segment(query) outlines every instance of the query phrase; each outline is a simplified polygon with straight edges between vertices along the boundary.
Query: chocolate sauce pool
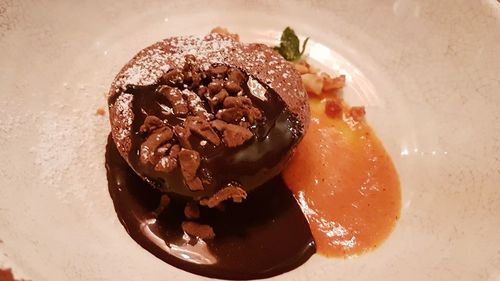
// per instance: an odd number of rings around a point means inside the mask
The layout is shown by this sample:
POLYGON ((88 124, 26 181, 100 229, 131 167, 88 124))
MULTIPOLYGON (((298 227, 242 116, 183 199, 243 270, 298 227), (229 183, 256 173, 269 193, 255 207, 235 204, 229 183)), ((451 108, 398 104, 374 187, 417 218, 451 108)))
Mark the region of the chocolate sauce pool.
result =
POLYGON ((217 236, 212 240, 205 241, 185 235, 181 228, 181 223, 184 218, 183 209, 186 203, 184 199, 172 197, 171 203, 158 218, 152 214, 160 203, 161 192, 142 180, 127 164, 120 155, 110 135, 106 149, 106 163, 108 187, 119 219, 132 238, 144 248, 159 258, 173 266, 193 273, 213 278, 230 279, 254 279, 271 277, 286 272, 303 264, 315 251, 315 245, 306 220, 294 198, 278 175, 250 194, 243 203, 226 203, 224 211, 202 207, 200 222, 212 225, 217 236))

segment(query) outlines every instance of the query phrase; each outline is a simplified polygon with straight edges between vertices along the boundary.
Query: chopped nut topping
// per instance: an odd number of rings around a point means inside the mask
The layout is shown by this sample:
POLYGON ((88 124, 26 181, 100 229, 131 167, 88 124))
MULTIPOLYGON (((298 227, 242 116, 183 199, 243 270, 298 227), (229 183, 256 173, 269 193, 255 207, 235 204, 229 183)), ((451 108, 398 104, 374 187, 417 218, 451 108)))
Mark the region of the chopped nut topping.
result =
POLYGON ((211 82, 210 82, 207 87, 210 94, 213 95, 214 95, 220 92, 223 88, 223 81, 221 80, 215 80, 211 82))
POLYGON ((207 96, 209 91, 208 92, 208 88, 204 86, 202 86, 198 89, 197 94, 197 95, 201 97, 205 97, 207 96))
POLYGON ((199 153, 197 151, 186 149, 181 149, 178 155, 179 160, 182 174, 188 186, 192 191, 203 190, 202 182, 196 175, 198 169, 201 161, 199 153))
POLYGON ((191 134, 190 130, 184 127, 180 126, 175 126, 174 128, 174 132, 179 142, 182 147, 187 149, 191 149, 191 145, 189 141, 189 138, 191 134))
POLYGON ((228 80, 231 81, 235 82, 239 85, 241 85, 245 80, 245 76, 239 69, 235 68, 231 68, 228 72, 228 80))
POLYGON ((168 156, 163 156, 158 162, 155 167, 155 171, 170 173, 178 167, 178 162, 177 158, 180 151, 180 146, 178 145, 173 145, 170 149, 168 156))
POLYGON ((227 123, 221 120, 218 119, 216 120, 211 121, 210 125, 219 131, 219 132, 223 132, 227 124, 227 123))
POLYGON ((216 66, 209 69, 209 72, 212 77, 220 78, 224 78, 225 77, 228 70, 228 67, 224 65, 218 65, 220 66, 216 66))
POLYGON ((252 138, 253 137, 253 133, 247 128, 240 126, 232 124, 228 124, 223 132, 223 139, 225 144, 229 147, 236 147, 241 145, 252 138))
POLYGON ((195 56, 191 54, 189 54, 184 56, 185 63, 183 69, 183 71, 187 72, 192 71, 196 72, 199 71, 199 68, 197 64, 197 60, 195 56))
POLYGON ((167 127, 163 127, 156 130, 152 133, 148 137, 145 142, 141 143, 140 154, 140 159, 141 163, 145 164, 147 163, 156 164, 156 157, 155 153, 157 149, 168 141, 174 136, 171 129, 167 127))
POLYGON ((221 120, 215 120, 210 124, 219 131, 223 133, 223 140, 225 144, 229 147, 236 147, 242 144, 253 137, 253 133, 247 128, 233 124, 229 124, 221 120))
POLYGON ((239 83, 232 81, 227 81, 224 83, 224 87, 227 91, 229 93, 233 95, 235 95, 242 90, 241 85, 240 87, 239 83))
POLYGON ((243 96, 239 97, 228 97, 228 98, 224 100, 224 108, 230 108, 235 107, 245 109, 249 108, 252 106, 252 102, 250 99, 250 98, 243 96))
POLYGON ((184 82, 184 78, 183 73, 176 69, 174 69, 167 72, 167 73, 162 76, 161 80, 166 84, 172 86, 181 86, 184 82))
POLYGON ((146 117, 143 125, 141 125, 139 132, 142 134, 149 133, 161 127, 165 126, 163 122, 159 118, 155 116, 150 115, 146 117))
POLYGON ((202 117, 196 116, 188 116, 185 121, 185 126, 192 132, 196 134, 215 145, 219 145, 220 143, 220 139, 219 137, 212 128, 207 120, 202 117))
POLYGON ((217 118, 230 123, 238 123, 244 116, 248 117, 248 122, 253 123, 262 119, 262 114, 259 109, 252 106, 252 102, 248 97, 244 96, 240 96, 234 97, 230 96, 225 98, 223 104, 224 109, 220 110, 216 115, 217 118))
POLYGON ((166 98, 169 102, 173 108, 174 114, 178 115, 183 116, 187 115, 189 111, 188 104, 188 103, 184 98, 181 91, 177 88, 173 88, 168 86, 163 86, 157 91, 161 94, 166 97, 166 98))
POLYGON ((200 200, 200 204, 211 208, 215 207, 220 204, 220 203, 229 199, 232 199, 232 201, 237 203, 241 203, 243 199, 246 199, 247 195, 246 191, 241 188, 242 187, 237 184, 232 183, 221 189, 211 197, 207 199, 200 200))
POLYGON ((197 222, 194 222, 186 221, 182 223, 182 228, 184 232, 192 236, 194 236, 203 239, 213 239, 215 236, 215 234, 212 227, 208 225, 196 223, 197 222))
POLYGON ((213 117, 211 113, 210 115, 204 107, 203 102, 199 96, 193 92, 190 91, 186 89, 182 91, 182 92, 188 103, 188 107, 190 112, 194 115, 201 116, 203 116, 211 118, 213 117))
MULTIPOLYGON (((251 103, 255 96, 254 91, 250 89, 247 82, 252 78, 248 76, 240 69, 223 65, 207 65, 198 63, 194 55, 186 55, 184 59, 185 63, 182 68, 171 69, 159 79, 153 102, 160 106, 158 116, 148 115, 139 129, 139 136, 142 140, 139 150, 140 163, 161 173, 172 173, 179 170, 187 187, 192 191, 204 190, 204 185, 210 186, 213 182, 211 171, 204 166, 200 152, 193 150, 203 146, 201 151, 209 153, 216 147, 222 144, 228 148, 236 148, 253 139, 256 122, 263 120, 263 112, 251 103), (196 145, 190 141, 198 141, 196 145)), ((266 89, 257 80, 253 79, 262 89, 266 94, 266 89)), ((143 101, 150 103, 150 99, 143 101)))
POLYGON ((224 89, 221 89, 213 98, 209 99, 209 103, 213 112, 216 110, 216 106, 220 104, 224 101, 225 98, 229 96, 228 92, 224 89))
POLYGON ((200 86, 202 78, 200 74, 196 72, 192 72, 191 75, 191 84, 190 88, 193 89, 194 89, 200 86))

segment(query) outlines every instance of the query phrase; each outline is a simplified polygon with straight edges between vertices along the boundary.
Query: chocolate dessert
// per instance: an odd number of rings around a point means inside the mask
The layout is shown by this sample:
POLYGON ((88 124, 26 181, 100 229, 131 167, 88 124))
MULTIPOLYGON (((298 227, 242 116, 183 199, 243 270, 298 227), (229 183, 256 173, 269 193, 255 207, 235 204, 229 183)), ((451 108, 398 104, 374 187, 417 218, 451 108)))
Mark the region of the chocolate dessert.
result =
POLYGON ((248 192, 260 186, 280 173, 307 129, 309 114, 307 99, 300 76, 289 63, 269 47, 259 44, 243 44, 224 34, 213 33, 202 38, 190 37, 173 37, 154 44, 137 54, 120 72, 113 83, 109 96, 110 116, 113 139, 119 152, 137 174, 159 190, 193 199, 206 206, 213 207, 226 200, 240 202, 246 198, 248 192))
POLYGON ((400 215, 401 193, 397 173, 387 153, 365 120, 365 108, 361 106, 350 107, 343 99, 342 90, 346 83, 346 75, 332 76, 317 69, 302 58, 308 38, 302 44, 292 28, 286 27, 282 34, 279 45, 272 49, 263 44, 241 44, 237 35, 218 27, 205 37, 173 37, 154 44, 138 53, 120 72, 113 83, 108 98, 112 129, 106 148, 106 165, 109 191, 119 220, 133 239, 152 254, 173 266, 194 273, 214 278, 246 280, 271 277, 296 268, 316 253, 330 257, 350 257, 362 254, 379 246, 389 235, 400 215))
POLYGON ((291 64, 269 47, 259 44, 244 44, 228 34, 212 33, 202 38, 192 37, 174 37, 164 40, 142 50, 120 71, 112 85, 108 98, 112 130, 106 150, 106 162, 109 190, 118 216, 132 238, 150 252, 170 264, 188 271, 206 276, 229 279, 248 279, 268 277, 285 272, 305 262, 316 250, 307 222, 295 200, 279 176, 306 132, 309 122, 309 109, 306 95, 300 76, 291 64))
POLYGON ((145 249, 169 264, 190 272, 214 278, 233 279, 251 279, 271 277, 290 270, 302 264, 315 252, 327 256, 354 256, 374 249, 388 236, 399 216, 401 199, 398 177, 390 158, 366 122, 364 107, 350 107, 343 99, 341 91, 346 82, 346 75, 333 77, 316 69, 303 59, 307 37, 300 50, 300 39, 288 26, 282 33, 280 44, 272 49, 264 45, 240 43, 237 35, 220 28, 205 37, 173 37, 154 44, 138 53, 119 73, 112 85, 108 99, 112 129, 106 149, 106 165, 109 191, 119 219, 131 237, 145 249), (309 124, 310 113, 314 121, 309 124))

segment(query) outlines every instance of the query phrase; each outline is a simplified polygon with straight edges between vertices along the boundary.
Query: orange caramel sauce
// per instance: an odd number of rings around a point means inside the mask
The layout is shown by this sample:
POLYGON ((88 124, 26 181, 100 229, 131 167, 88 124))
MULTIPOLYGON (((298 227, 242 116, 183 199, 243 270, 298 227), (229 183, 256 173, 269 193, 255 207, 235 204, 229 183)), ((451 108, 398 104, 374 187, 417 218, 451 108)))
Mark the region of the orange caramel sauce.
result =
POLYGON ((400 215, 401 199, 400 185, 397 173, 391 159, 374 133, 364 120, 356 121, 347 114, 349 107, 337 100, 344 113, 332 118, 325 113, 325 105, 328 99, 310 98, 311 116, 310 126, 289 165, 283 173, 283 178, 299 203, 310 225, 311 231, 316 243, 318 253, 326 256, 341 257, 359 255, 380 245, 391 233, 400 215))

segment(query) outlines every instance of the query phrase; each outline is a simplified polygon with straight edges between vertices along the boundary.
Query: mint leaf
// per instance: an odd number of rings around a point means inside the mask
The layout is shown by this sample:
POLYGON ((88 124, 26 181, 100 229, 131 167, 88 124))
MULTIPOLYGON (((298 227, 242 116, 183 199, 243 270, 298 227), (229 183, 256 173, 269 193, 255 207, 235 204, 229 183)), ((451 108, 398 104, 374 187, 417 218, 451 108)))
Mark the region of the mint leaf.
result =
POLYGON ((295 33, 294 30, 289 27, 286 27, 281 36, 280 43, 278 47, 273 48, 278 51, 286 60, 291 61, 295 61, 299 59, 303 55, 307 43, 309 38, 305 39, 302 45, 302 51, 299 50, 300 46, 300 42, 299 39, 295 33))

